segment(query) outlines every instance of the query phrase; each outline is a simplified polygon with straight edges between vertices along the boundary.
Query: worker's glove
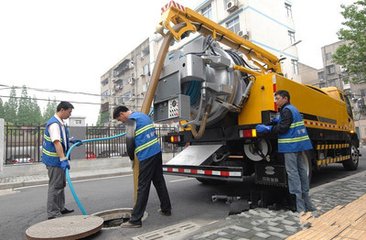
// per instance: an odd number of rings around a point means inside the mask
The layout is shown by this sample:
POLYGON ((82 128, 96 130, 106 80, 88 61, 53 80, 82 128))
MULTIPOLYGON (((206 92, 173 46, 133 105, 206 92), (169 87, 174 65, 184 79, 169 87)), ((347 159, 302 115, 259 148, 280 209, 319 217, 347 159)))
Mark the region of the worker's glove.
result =
POLYGON ((271 124, 274 125, 278 124, 279 122, 279 118, 275 118, 277 117, 271 119, 271 124))
POLYGON ((61 168, 64 170, 69 169, 70 171, 69 159, 68 161, 65 157, 66 160, 61 160, 61 168))
POLYGON ((256 126, 256 129, 257 133, 269 133, 271 131, 272 127, 273 126, 268 126, 261 124, 260 124, 256 126))
POLYGON ((81 140, 77 139, 76 139, 73 137, 69 139, 69 142, 74 145, 76 144, 76 146, 81 146, 83 144, 81 140))

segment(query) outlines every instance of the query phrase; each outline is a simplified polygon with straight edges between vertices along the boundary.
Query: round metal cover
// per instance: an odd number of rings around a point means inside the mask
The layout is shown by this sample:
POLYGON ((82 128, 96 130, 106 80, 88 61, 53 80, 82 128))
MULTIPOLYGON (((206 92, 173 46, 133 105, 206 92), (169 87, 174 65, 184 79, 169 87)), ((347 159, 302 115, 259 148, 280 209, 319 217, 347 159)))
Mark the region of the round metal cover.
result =
POLYGON ((36 224, 28 228, 25 233, 27 238, 31 240, 52 239, 63 239, 70 240, 84 238, 94 234, 99 231, 102 227, 103 223, 103 218, 95 216, 89 216, 77 215, 75 216, 71 216, 56 218, 51 220, 47 220, 36 224))
POLYGON ((253 143, 244 145, 244 151, 246 155, 250 160, 255 161, 259 161, 263 160, 265 156, 267 156, 270 151, 270 147, 268 142, 266 140, 262 139, 260 141, 253 143), (263 153, 261 154, 259 154, 258 150, 259 150, 263 153))

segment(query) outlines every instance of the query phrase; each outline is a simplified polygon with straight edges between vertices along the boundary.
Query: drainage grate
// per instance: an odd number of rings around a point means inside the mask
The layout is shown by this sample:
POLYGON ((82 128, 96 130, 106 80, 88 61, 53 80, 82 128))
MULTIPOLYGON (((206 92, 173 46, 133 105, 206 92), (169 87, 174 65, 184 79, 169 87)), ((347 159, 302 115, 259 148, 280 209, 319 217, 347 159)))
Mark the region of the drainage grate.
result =
POLYGON ((140 235, 132 238, 134 240, 155 240, 168 239, 172 239, 172 237, 177 237, 181 235, 186 235, 184 234, 190 233, 200 228, 201 227, 197 224, 192 222, 185 222, 178 224, 154 231, 140 235))

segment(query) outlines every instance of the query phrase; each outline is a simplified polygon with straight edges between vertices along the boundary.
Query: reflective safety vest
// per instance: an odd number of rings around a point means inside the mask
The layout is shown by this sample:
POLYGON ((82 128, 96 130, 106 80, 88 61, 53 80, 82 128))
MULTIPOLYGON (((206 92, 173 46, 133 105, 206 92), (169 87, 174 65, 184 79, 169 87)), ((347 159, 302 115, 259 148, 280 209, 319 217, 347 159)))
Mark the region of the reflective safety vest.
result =
MULTIPOLYGON (((51 139, 50 137, 49 130, 49 126, 54 123, 56 123, 59 125, 61 137, 61 144, 65 153, 65 149, 68 149, 68 141, 66 140, 66 142, 62 133, 62 126, 58 119, 54 116, 46 123, 43 139, 42 150, 42 161, 46 166, 60 167, 60 159, 57 154, 54 144, 51 139)), ((66 139, 68 139, 69 139, 68 129, 66 128, 65 127, 66 139)))
POLYGON ((298 152, 311 149, 313 148, 305 127, 304 122, 300 113, 295 107, 290 104, 287 104, 282 111, 285 109, 289 109, 292 114, 293 120, 288 131, 286 133, 278 135, 278 152, 284 153, 293 152, 298 152))
POLYGON ((136 121, 135 140, 135 153, 139 161, 145 160, 155 155, 161 151, 161 150, 158 138, 156 134, 155 128, 152 121, 146 114, 139 112, 132 112, 128 118, 136 121))

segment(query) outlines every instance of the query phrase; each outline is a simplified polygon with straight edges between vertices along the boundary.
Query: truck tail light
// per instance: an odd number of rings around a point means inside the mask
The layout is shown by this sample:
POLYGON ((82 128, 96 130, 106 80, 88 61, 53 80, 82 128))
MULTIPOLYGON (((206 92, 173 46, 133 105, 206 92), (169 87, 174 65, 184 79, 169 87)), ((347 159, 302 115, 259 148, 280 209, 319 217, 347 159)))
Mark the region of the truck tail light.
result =
POLYGON ((257 134, 255 129, 243 129, 245 130, 240 130, 239 132, 239 136, 242 138, 250 138, 257 137, 257 134))
POLYGON ((179 143, 180 141, 180 136, 178 135, 176 136, 170 136, 170 142, 173 143, 179 143))

